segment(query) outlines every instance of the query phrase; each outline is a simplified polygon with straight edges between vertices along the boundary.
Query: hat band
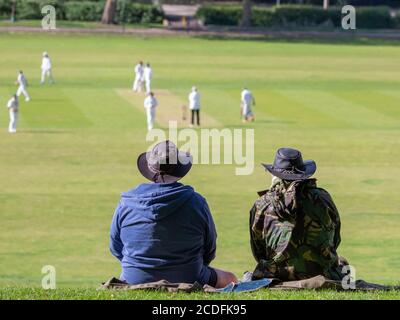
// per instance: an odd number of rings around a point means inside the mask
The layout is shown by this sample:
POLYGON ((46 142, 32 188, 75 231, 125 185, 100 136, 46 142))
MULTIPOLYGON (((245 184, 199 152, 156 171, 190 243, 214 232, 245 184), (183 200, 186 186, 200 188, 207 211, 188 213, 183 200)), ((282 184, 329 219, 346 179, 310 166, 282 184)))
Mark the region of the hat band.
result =
POLYGON ((286 174, 294 174, 299 173, 304 174, 307 172, 293 166, 291 169, 287 168, 289 169, 283 168, 272 168, 275 170, 281 173, 286 174))

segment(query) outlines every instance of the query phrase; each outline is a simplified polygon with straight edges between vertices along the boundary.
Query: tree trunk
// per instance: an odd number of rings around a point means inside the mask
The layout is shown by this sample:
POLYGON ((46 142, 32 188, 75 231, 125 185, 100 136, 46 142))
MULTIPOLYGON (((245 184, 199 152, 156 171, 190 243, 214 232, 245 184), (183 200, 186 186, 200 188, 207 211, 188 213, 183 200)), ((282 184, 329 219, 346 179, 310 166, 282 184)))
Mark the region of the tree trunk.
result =
POLYGON ((281 0, 276 0, 276 6, 279 7, 281 3, 281 0))
POLYGON ((326 11, 328 9, 329 5, 329 0, 324 0, 323 3, 323 7, 326 11))
POLYGON ((241 24, 241 27, 250 27, 251 25, 252 7, 252 5, 251 0, 244 0, 242 1, 243 7, 243 12, 241 24))
POLYGON ((101 20, 101 23, 106 24, 111 24, 115 22, 115 18, 117 6, 117 0, 107 0, 104 8, 101 20))
POLYGON ((13 0, 11 4, 11 22, 15 22, 16 20, 16 0, 13 0))

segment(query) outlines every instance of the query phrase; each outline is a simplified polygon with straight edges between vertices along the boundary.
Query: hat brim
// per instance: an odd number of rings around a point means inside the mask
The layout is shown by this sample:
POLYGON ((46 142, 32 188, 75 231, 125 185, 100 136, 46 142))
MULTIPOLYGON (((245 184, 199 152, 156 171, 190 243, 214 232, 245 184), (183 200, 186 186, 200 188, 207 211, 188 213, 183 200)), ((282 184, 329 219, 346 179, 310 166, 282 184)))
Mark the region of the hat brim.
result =
POLYGON ((304 168, 305 168, 303 172, 291 172, 287 170, 282 170, 274 168, 272 164, 262 164, 264 168, 268 171, 273 175, 281 179, 286 180, 294 181, 295 180, 304 180, 310 178, 316 171, 316 165, 315 161, 311 160, 306 160, 302 163, 304 163, 304 168))
POLYGON ((140 154, 137 160, 137 166, 140 173, 147 179, 153 182, 160 183, 172 183, 177 181, 183 178, 190 170, 192 166, 192 156, 188 155, 183 152, 179 152, 178 159, 178 162, 174 168, 173 172, 166 174, 160 175, 162 174, 157 174, 149 169, 147 158, 151 153, 144 153, 140 154), (187 163, 180 163, 179 159, 185 159, 186 157, 187 163))

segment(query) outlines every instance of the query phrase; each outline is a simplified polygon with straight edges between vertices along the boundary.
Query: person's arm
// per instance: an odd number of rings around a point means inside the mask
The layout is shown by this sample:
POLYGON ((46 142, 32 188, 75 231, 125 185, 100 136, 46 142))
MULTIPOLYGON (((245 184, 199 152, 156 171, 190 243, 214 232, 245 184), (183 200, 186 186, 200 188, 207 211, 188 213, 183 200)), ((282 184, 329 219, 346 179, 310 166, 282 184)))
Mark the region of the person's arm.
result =
POLYGON ((335 232, 333 241, 334 241, 335 248, 336 250, 339 246, 341 242, 340 229, 341 231, 341 222, 339 213, 337 208, 332 198, 328 192, 324 190, 320 192, 320 210, 327 210, 327 214, 335 224, 335 232))
POLYGON ((250 211, 249 227, 250 231, 250 245, 253 255, 257 262, 261 259, 265 259, 266 258, 265 254, 266 250, 265 240, 263 238, 264 218, 265 216, 258 209, 256 204, 254 204, 250 211))
POLYGON ((120 223, 119 219, 120 205, 119 203, 118 205, 114 213, 114 214, 111 225, 110 234, 110 250, 113 255, 119 260, 121 261, 123 256, 122 253, 123 248, 123 244, 120 238, 120 223))
POLYGON ((205 265, 209 265, 216 255, 216 244, 217 234, 214 222, 209 208, 207 203, 205 202, 204 206, 204 210, 206 215, 206 228, 205 232, 204 249, 203 260, 205 265))

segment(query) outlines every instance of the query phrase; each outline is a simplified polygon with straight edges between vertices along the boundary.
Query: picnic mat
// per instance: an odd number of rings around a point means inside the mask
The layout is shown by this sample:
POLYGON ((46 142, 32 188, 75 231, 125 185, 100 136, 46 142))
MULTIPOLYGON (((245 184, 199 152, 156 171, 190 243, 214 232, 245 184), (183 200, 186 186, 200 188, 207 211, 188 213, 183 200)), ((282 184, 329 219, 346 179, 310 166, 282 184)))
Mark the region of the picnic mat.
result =
MULTIPOLYGON (((133 290, 161 290, 171 292, 190 292, 199 291, 211 293, 232 292, 246 292, 258 290, 264 288, 275 290, 313 289, 316 290, 324 289, 341 290, 345 290, 340 281, 329 280, 323 276, 317 276, 308 279, 293 281, 281 281, 278 279, 269 279, 267 278, 259 280, 240 282, 236 284, 232 283, 221 289, 217 289, 208 285, 203 286, 196 282, 194 284, 184 283, 171 283, 165 280, 142 284, 131 285, 116 278, 111 278, 100 286, 100 290, 114 289, 133 290)), ((362 280, 357 280, 355 283, 355 289, 347 289, 351 290, 400 290, 400 286, 389 286, 370 283, 362 280)))

